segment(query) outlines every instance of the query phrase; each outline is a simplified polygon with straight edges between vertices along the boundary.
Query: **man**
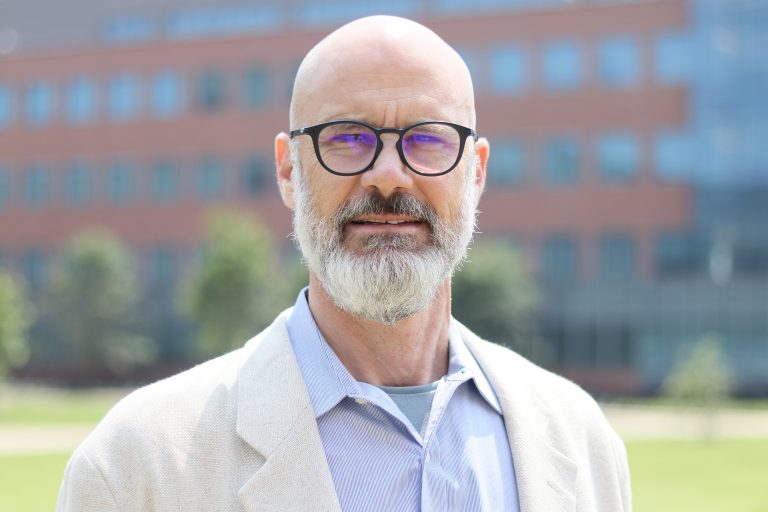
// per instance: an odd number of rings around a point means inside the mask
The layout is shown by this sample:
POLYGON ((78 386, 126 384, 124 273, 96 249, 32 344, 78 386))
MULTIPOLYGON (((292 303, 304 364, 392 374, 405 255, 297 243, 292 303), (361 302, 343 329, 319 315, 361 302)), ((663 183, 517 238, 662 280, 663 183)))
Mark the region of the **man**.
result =
POLYGON ((294 212, 294 233, 310 271, 310 286, 300 294, 295 306, 240 349, 134 393, 117 405, 75 453, 66 471, 59 502, 59 511, 131 510, 400 511, 422 510, 619 511, 630 509, 629 479, 624 448, 592 399, 574 385, 535 366, 510 351, 481 340, 451 318, 451 273, 464 256, 474 230, 476 207, 485 182, 489 143, 475 134, 475 110, 470 74, 458 54, 424 26, 396 17, 372 17, 354 21, 328 36, 309 52, 298 71, 290 108, 291 131, 276 137, 277 178, 283 200, 294 212))

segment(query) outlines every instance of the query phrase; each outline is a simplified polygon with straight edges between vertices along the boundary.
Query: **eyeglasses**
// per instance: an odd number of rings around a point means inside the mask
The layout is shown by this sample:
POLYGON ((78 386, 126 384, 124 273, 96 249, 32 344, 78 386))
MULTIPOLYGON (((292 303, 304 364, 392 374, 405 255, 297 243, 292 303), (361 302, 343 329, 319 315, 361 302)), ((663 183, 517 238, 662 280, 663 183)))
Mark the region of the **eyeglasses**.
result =
POLYGON ((381 135, 387 133, 398 134, 398 139, 395 146, 402 161, 416 174, 427 176, 438 176, 448 173, 456 167, 462 156, 467 137, 472 136, 475 142, 479 138, 474 130, 454 123, 435 121, 418 123, 404 128, 377 128, 361 122, 342 120, 338 120, 290 131, 291 139, 300 135, 309 135, 312 139, 316 155, 320 164, 329 172, 337 175, 348 176, 360 174, 372 168, 383 147, 381 135))

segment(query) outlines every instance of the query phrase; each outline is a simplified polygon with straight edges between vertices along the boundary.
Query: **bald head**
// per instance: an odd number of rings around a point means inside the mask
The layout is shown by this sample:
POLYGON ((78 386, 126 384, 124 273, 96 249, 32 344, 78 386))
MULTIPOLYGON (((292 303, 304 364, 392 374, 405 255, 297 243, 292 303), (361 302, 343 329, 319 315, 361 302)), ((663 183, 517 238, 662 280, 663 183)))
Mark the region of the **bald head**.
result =
POLYGON ((317 44, 305 57, 297 73, 291 104, 290 119, 292 129, 335 119, 358 119, 382 126, 394 126, 422 120, 445 120, 475 127, 474 99, 471 78, 465 63, 455 50, 429 29, 410 20, 388 16, 374 16, 356 20, 338 29, 317 44))

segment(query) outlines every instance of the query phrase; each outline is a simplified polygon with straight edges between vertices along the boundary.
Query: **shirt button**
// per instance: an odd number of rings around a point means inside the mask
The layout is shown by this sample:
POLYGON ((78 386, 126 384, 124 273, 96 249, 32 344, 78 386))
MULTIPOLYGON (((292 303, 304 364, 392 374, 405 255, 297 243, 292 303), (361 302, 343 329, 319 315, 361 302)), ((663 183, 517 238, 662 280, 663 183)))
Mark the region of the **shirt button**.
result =
POLYGON ((367 405, 369 401, 363 398, 355 398, 355 402, 358 404, 363 405, 367 405))

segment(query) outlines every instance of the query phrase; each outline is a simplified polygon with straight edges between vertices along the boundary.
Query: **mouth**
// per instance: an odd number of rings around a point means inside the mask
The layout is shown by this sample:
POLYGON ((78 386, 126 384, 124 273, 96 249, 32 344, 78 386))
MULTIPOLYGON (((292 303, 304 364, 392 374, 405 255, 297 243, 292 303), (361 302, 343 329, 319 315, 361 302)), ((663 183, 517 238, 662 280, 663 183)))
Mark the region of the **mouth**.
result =
POLYGON ((396 233, 409 233, 421 231, 427 227, 427 223, 421 220, 416 218, 397 215, 375 215, 371 216, 364 216, 353 219, 347 223, 347 227, 353 231, 358 232, 374 232, 381 233, 385 232, 396 233))

